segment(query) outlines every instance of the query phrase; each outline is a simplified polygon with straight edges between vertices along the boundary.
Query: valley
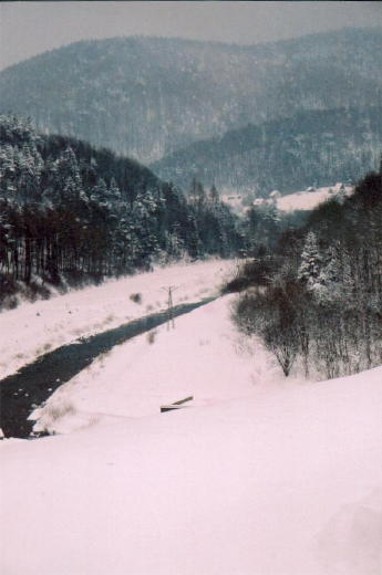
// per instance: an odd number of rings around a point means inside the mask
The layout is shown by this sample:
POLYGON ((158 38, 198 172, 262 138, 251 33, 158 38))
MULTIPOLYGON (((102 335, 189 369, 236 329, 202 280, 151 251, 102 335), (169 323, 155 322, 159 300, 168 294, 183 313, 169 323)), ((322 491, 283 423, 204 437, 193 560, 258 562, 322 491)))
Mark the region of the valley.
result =
POLYGON ((382 16, 373 2, 92 2, 6 2, 1 3, 4 62, 0 71, 0 459, 0 572, 9 575, 378 575, 382 574, 382 467, 380 461, 382 429, 382 16))

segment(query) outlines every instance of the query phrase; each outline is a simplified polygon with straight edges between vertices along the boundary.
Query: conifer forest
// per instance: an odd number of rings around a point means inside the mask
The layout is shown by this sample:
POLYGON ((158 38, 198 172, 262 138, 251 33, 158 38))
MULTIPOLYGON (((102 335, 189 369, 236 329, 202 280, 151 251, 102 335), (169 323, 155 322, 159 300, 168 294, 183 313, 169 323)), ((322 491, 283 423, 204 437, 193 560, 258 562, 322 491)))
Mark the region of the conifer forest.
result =
POLYGON ((239 249, 242 241, 238 228, 237 220, 228 207, 221 202, 216 187, 206 192, 200 183, 194 181, 192 193, 187 199, 180 190, 159 180, 154 174, 134 161, 120 157, 107 150, 96 150, 84 142, 60 136, 39 136, 28 123, 15 117, 1 116, 0 122, 1 157, 0 236, 0 264, 3 294, 18 281, 30 284, 36 276, 57 285, 65 278, 68 282, 79 282, 85 279, 100 280, 106 276, 116 276, 142 269, 149 269, 153 261, 167 263, 185 256, 194 259, 208 255, 231 256, 239 249))

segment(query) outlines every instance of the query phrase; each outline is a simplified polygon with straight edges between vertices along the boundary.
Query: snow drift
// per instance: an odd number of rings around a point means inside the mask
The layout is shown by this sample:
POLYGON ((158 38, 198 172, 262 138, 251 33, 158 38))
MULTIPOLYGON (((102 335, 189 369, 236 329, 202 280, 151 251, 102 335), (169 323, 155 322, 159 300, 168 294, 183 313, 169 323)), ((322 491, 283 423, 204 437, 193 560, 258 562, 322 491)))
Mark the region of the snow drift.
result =
MULTIPOLYGON (((248 346, 231 325, 229 308, 232 295, 176 320, 175 330, 160 329, 151 342, 145 335, 122 345, 57 391, 45 408, 71 403, 72 408, 48 423, 65 434, 36 441, 8 440, 2 442, 1 510, 1 569, 8 575, 171 575, 380 575, 382 564, 382 470, 381 457, 382 367, 351 377, 319 383, 285 380, 275 362, 255 339, 248 346), (159 414, 159 406, 191 392, 196 399, 177 413, 159 414)), ((41 410, 39 423, 47 413, 41 410)))

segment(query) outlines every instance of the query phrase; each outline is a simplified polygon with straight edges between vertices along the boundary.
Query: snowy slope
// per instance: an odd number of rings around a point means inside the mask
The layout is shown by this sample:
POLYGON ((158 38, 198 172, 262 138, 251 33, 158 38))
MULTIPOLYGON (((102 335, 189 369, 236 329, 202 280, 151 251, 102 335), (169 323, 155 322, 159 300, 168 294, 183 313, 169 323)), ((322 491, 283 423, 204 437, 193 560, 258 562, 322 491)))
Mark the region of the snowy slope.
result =
POLYGON ((70 402, 72 409, 54 412, 56 419, 50 423, 67 434, 34 441, 6 440, 1 443, 1 526, 0 571, 10 575, 292 575, 380 575, 382 564, 382 457, 382 368, 329 382, 309 383, 285 380, 272 358, 254 338, 247 346, 230 323, 230 295, 176 320, 175 330, 160 329, 151 344, 147 335, 121 345, 58 391, 50 400, 55 407, 70 402), (190 406, 174 413, 159 414, 159 405, 192 393, 196 397, 190 406))

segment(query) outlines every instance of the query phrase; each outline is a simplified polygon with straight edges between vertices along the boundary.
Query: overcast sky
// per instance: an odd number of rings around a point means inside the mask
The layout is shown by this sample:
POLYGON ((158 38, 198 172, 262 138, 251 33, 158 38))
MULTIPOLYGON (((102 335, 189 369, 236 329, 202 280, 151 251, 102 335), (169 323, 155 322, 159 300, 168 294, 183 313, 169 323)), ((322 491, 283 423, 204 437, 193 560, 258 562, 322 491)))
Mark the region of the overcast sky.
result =
POLYGON ((81 39, 136 35, 172 36, 250 44, 271 40, 284 39, 311 33, 348 27, 382 25, 382 3, 376 2, 239 2, 220 2, 216 1, 196 2, 177 1, 109 2, 6 2, 0 2, 1 27, 1 68, 5 67, 34 55, 81 39))

